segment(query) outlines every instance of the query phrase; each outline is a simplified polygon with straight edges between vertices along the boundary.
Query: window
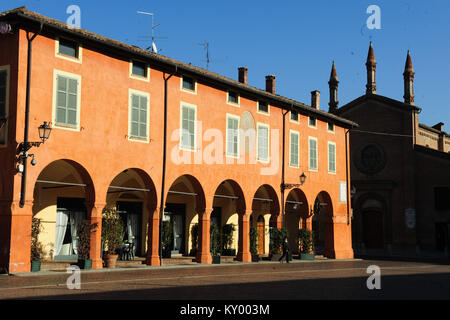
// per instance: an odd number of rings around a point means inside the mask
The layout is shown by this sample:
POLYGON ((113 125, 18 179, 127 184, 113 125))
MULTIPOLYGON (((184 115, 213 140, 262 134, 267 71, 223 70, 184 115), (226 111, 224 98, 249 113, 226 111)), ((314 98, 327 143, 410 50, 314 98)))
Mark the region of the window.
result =
POLYGON ((290 135, 290 166, 299 168, 299 133, 291 130, 290 135))
POLYGON ((78 43, 69 39, 57 38, 55 41, 55 56, 62 59, 69 60, 73 62, 81 63, 82 57, 82 46, 78 43))
POLYGON ((290 114, 290 119, 295 122, 298 122, 299 120, 299 116, 297 111, 292 110, 290 114))
POLYGON ((58 53, 64 55, 72 57, 78 59, 79 55, 79 49, 78 51, 79 45, 75 42, 70 40, 64 39, 59 39, 58 53))
MULTIPOLYGON (((0 119, 4 119, 7 118, 8 112, 7 107, 8 109, 8 89, 9 77, 8 79, 9 66, 5 66, 7 67, 0 67, 0 119)), ((6 135, 7 131, 7 126, 5 123, 0 129, 0 145, 5 145, 7 139, 6 135)))
POLYGON ((448 187, 435 187, 434 189, 435 203, 435 209, 438 210, 449 210, 450 208, 450 188, 448 187))
POLYGON ((182 79, 182 89, 190 91, 196 92, 196 84, 195 80, 189 77, 183 76, 182 79))
POLYGON ((336 144, 332 142, 329 142, 328 145, 328 172, 332 173, 336 173, 336 144))
POLYGON ((332 123, 328 123, 328 131, 330 132, 334 132, 335 128, 334 130, 334 124, 332 123))
POLYGON ((309 119, 309 126, 312 127, 316 127, 316 118, 310 116, 309 119))
POLYGON ((233 104, 239 104, 239 94, 235 92, 231 91, 228 92, 227 102, 233 104))
POLYGON ((195 133, 196 111, 196 106, 184 103, 182 103, 181 110, 181 148, 185 148, 191 150, 195 150, 195 133))
POLYGON ((238 157, 239 157, 239 117, 234 116, 230 115, 227 115, 227 125, 226 140, 227 156, 238 157))
POLYGON ((315 138, 310 137, 309 140, 309 169, 312 170, 317 170, 318 168, 318 154, 317 143, 317 139, 315 138))
POLYGON ((258 144, 257 155, 257 159, 261 161, 268 161, 269 159, 269 126, 264 124, 258 124, 257 131, 257 138, 258 144))
POLYGON ((7 70, 0 70, 0 119, 5 118, 6 116, 6 106, 7 88, 7 79, 8 73, 7 75, 7 70))
POLYGON ((54 121, 57 126, 67 127, 75 129, 79 129, 80 99, 81 77, 63 72, 55 71, 55 98, 54 121))
POLYGON ((147 140, 149 130, 148 126, 149 122, 149 95, 146 93, 141 93, 130 89, 130 93, 129 120, 129 134, 130 138, 144 139, 147 140))
POLYGON ((267 115, 269 112, 269 107, 267 102, 264 102, 258 101, 258 112, 262 113, 266 113, 267 115))
POLYGON ((148 68, 146 64, 142 62, 134 61, 132 61, 132 68, 131 73, 132 75, 144 78, 148 78, 148 68))

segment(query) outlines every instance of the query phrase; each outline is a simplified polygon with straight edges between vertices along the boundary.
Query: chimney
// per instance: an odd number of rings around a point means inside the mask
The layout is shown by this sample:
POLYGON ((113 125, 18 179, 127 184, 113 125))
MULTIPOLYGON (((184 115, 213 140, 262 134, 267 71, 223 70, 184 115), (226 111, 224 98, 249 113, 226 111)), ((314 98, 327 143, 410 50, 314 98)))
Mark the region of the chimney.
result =
POLYGON ((315 109, 319 110, 320 108, 320 91, 316 90, 315 90, 311 92, 311 106, 315 109))
POLYGON ((241 68, 238 68, 239 75, 238 76, 238 80, 240 83, 247 84, 247 76, 248 68, 244 67, 239 67, 241 68))
POLYGON ((271 93, 274 94, 275 94, 275 80, 276 76, 274 75, 267 75, 266 78, 266 91, 271 93))

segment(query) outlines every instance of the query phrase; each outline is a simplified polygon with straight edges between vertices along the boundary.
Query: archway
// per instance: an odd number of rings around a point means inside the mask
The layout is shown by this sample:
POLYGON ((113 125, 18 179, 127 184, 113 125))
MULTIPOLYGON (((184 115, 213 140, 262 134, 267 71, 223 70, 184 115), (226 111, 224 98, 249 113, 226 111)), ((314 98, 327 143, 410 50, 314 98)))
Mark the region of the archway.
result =
MULTIPOLYGON (((199 262, 199 254, 205 254, 202 249, 202 240, 206 241, 208 246, 210 241, 205 238, 209 237, 209 215, 207 221, 208 226, 203 225, 203 215, 205 212, 205 196, 202 188, 198 180, 194 177, 190 175, 184 175, 177 178, 172 184, 167 194, 166 199, 163 220, 162 224, 168 224, 170 232, 172 236, 168 249, 172 255, 187 255, 189 254, 197 256, 199 262), (192 251, 192 244, 190 240, 191 231, 195 224, 198 224, 198 251, 192 251)), ((212 214, 209 211, 208 215, 212 214)))
POLYGON ((245 213, 245 199, 241 188, 238 183, 233 180, 224 180, 217 188, 214 195, 213 204, 213 211, 211 215, 211 224, 217 224, 223 235, 222 247, 223 247, 222 255, 235 255, 238 249, 239 229, 239 215, 245 213))
POLYGON ((313 241, 315 254, 324 256, 330 258, 334 258, 334 241, 333 218, 333 208, 331 198, 327 192, 323 191, 317 195, 315 200, 313 209, 312 228, 314 235, 313 241))
POLYGON ((106 199, 106 207, 116 208, 121 218, 123 227, 124 242, 131 246, 131 251, 134 256, 144 256, 146 251, 152 248, 146 248, 147 237, 151 237, 152 227, 147 223, 151 224, 152 217, 157 204, 156 190, 153 181, 142 169, 130 168, 124 170, 115 177, 111 182, 108 188, 106 199))
POLYGON ((297 188, 290 191, 288 195, 286 200, 285 211, 285 225, 288 232, 288 236, 289 246, 292 252, 293 253, 297 254, 299 250, 298 245, 297 238, 299 229, 311 229, 311 226, 308 221, 309 215, 309 208, 307 200, 305 194, 299 189, 297 188))
POLYGON ((39 236, 39 241, 43 244, 45 257, 50 259, 59 260, 77 260, 78 252, 78 237, 77 233, 79 226, 84 220, 89 219, 90 205, 95 201, 95 192, 93 184, 89 174, 81 165, 71 160, 64 159, 52 162, 43 169, 37 178, 33 194, 34 199, 33 206, 33 218, 40 219, 43 229, 39 236))
MULTIPOLYGON (((270 228, 282 229, 282 223, 280 217, 280 209, 278 197, 276 192, 272 186, 266 184, 259 187, 255 193, 253 198, 252 205, 252 220, 251 227, 256 228, 256 231, 258 231, 257 223, 260 216, 264 219, 264 248, 257 248, 258 252, 262 251, 269 254, 270 240, 270 228), (267 226, 266 222, 270 222, 267 226)), ((260 224, 260 233, 263 230, 260 224)), ((258 238, 262 237, 258 233, 258 238)))

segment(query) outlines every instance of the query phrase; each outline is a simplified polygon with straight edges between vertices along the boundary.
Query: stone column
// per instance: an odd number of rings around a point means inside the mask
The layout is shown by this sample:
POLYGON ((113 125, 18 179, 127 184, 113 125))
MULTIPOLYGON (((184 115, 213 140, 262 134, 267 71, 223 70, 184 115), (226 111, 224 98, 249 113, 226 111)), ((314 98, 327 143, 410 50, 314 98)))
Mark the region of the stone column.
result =
POLYGON ((250 221, 251 211, 246 211, 242 213, 238 213, 239 217, 239 239, 238 250, 236 260, 243 262, 251 262, 250 243, 250 235, 249 237, 250 229, 250 221))
POLYGON ((198 212, 199 219, 198 217, 198 250, 196 260, 198 263, 207 264, 212 264, 212 258, 210 250, 210 217, 213 209, 205 209, 198 212))
POLYGON ((91 234, 90 241, 90 258, 92 261, 92 269, 103 269, 103 263, 101 255, 102 253, 102 241, 101 237, 102 229, 102 213, 103 209, 106 205, 106 203, 95 202, 95 203, 87 206, 88 211, 88 215, 91 224, 97 224, 97 226, 91 234))
POLYGON ((159 266, 160 264, 159 248, 160 238, 159 240, 160 234, 160 207, 155 209, 149 209, 148 233, 147 251, 146 264, 152 266, 159 266))

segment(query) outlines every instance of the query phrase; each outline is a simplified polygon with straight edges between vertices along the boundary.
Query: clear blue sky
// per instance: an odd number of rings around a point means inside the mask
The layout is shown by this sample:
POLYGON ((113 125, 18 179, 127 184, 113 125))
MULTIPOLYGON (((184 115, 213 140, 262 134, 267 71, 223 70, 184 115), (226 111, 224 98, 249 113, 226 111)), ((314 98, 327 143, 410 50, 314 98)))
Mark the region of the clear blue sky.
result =
POLYGON ((328 110, 328 82, 332 60, 335 60, 339 79, 339 100, 341 106, 365 93, 366 77, 365 64, 369 43, 373 41, 377 66, 377 93, 392 98, 403 101, 403 73, 407 50, 411 50, 414 69, 416 73, 415 82, 416 105, 422 107, 420 122, 431 126, 439 122, 447 123, 443 129, 450 133, 450 102, 449 98, 450 66, 450 0, 416 1, 361 1, 243 1, 159 1, 141 0, 117 1, 67 0, 55 1, 33 0, 26 1, 2 0, 0 4, 0 12, 26 4, 28 9, 65 22, 69 15, 65 12, 68 6, 76 3, 81 9, 81 27, 88 30, 114 39, 146 48, 152 43, 141 36, 151 36, 151 17, 137 14, 138 10, 155 13, 156 36, 168 38, 156 40, 160 53, 186 63, 206 68, 206 51, 199 43, 209 42, 211 61, 209 70, 237 80, 237 67, 244 66, 249 68, 248 81, 250 85, 263 89, 265 85, 265 75, 277 74, 277 94, 309 104, 311 90, 321 90, 321 109, 328 110), (381 10, 381 30, 369 30, 365 25, 370 14, 365 12, 369 5, 378 5, 381 10))

